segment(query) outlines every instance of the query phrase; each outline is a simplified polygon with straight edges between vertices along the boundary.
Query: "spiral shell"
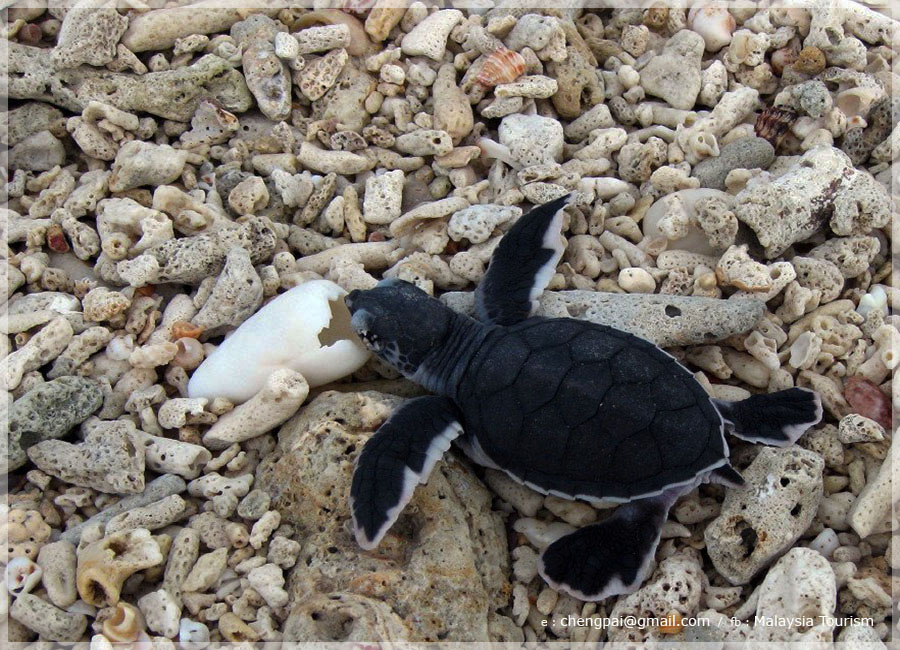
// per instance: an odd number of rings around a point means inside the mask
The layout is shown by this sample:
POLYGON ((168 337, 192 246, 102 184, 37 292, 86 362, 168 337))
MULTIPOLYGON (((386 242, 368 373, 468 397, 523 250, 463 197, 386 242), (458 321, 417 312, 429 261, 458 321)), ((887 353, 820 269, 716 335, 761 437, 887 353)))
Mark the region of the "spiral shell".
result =
POLYGON ((145 628, 143 616, 137 608, 125 602, 118 602, 111 616, 103 622, 103 635, 112 642, 134 642, 145 628))
POLYGON ((769 107, 760 113, 755 123, 755 131, 757 136, 767 140, 774 146, 778 147, 788 130, 797 119, 797 114, 793 111, 783 108, 769 107))
POLYGON ((476 78, 476 82, 485 88, 491 88, 497 85, 511 82, 524 73, 526 64, 525 60, 519 52, 512 51, 504 47, 500 47, 488 56, 476 78))

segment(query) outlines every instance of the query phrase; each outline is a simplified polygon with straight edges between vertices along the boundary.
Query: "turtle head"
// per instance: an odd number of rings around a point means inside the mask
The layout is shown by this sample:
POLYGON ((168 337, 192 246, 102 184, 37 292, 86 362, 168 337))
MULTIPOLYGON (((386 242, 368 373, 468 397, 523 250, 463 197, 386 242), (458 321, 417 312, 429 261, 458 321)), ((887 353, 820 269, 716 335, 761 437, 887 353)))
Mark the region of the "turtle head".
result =
POLYGON ((454 313, 440 302, 408 282, 395 279, 385 279, 371 290, 354 290, 345 297, 345 303, 352 314, 351 323, 352 327, 370 349, 378 356, 407 376, 413 376, 428 355, 444 343, 451 330, 454 313))

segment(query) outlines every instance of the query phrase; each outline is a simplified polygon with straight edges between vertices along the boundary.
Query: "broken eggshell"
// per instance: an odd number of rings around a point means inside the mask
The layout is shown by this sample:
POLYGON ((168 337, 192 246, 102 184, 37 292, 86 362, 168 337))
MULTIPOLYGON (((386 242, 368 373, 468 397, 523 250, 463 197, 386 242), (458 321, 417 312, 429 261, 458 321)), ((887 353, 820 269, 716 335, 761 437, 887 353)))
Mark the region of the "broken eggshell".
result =
POLYGON ((260 391, 271 373, 281 368, 289 368, 301 373, 311 387, 322 385, 350 374, 363 365, 370 354, 350 327, 350 314, 343 301, 346 292, 335 283, 325 280, 312 280, 304 283, 275 298, 242 324, 196 369, 188 385, 188 393, 191 398, 204 397, 211 399, 224 397, 236 403, 244 402, 260 391))

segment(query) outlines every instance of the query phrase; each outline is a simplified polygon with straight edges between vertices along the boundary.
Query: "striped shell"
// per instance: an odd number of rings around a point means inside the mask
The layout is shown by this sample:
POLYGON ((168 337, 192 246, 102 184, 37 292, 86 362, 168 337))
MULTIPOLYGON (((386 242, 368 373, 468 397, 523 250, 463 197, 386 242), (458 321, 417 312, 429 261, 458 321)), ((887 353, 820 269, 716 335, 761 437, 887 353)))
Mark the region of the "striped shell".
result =
POLYGON ((772 107, 768 107, 760 113, 755 123, 755 132, 757 136, 768 140, 771 144, 777 148, 780 144, 788 130, 797 119, 797 114, 791 110, 787 109, 772 107))
POLYGON ((491 88, 497 85, 511 82, 524 73, 526 64, 525 60, 520 54, 504 47, 500 47, 488 56, 476 78, 476 82, 486 88, 491 88))

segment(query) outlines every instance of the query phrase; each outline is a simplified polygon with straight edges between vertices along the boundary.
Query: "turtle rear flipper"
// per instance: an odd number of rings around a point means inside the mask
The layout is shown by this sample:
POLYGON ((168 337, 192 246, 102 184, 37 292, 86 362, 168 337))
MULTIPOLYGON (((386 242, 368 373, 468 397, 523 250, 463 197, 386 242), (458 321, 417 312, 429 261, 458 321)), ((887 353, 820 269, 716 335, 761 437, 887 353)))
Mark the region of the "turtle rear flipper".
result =
POLYGON ((756 395, 737 402, 713 400, 717 409, 735 436, 747 441, 782 447, 791 445, 809 428, 821 421, 823 412, 821 401, 817 393, 805 388, 792 388, 773 393, 756 395))
POLYGON ((611 516, 601 522, 583 527, 555 541, 544 550, 539 561, 539 573, 553 589, 565 592, 580 600, 598 601, 613 595, 630 593, 637 589, 647 576, 670 507, 682 490, 667 490, 659 496, 632 502, 617 507, 611 516))
POLYGON ((571 200, 572 194, 567 195, 536 207, 518 220, 515 224, 503 237, 493 254, 487 271, 476 289, 475 296, 476 313, 479 320, 500 325, 510 325, 527 319, 537 303, 537 299, 548 284, 565 249, 561 234, 563 209, 571 200))
POLYGON ((354 533, 360 546, 368 550, 376 547, 409 501, 417 484, 426 482, 434 466, 451 444, 462 432, 455 405, 447 397, 427 396, 411 400, 398 408, 367 442, 358 458, 350 490, 350 506, 354 533))

